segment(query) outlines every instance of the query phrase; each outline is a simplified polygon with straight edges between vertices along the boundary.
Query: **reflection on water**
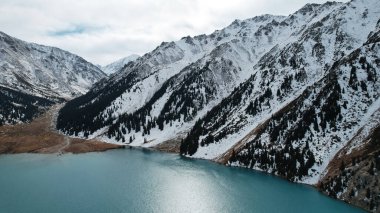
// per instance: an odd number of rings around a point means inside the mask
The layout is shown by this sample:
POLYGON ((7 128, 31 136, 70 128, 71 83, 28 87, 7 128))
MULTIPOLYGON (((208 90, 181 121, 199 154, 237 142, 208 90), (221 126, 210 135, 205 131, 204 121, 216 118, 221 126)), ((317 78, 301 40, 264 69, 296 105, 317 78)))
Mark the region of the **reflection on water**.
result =
POLYGON ((137 150, 115 150, 102 153, 94 153, 75 155, 70 154, 61 156, 32 154, 10 155, 0 156, 0 212, 208 212, 325 212, 361 212, 360 210, 344 203, 329 198, 319 193, 311 187, 297 184, 293 184, 278 178, 249 170, 226 167, 205 161, 185 159, 177 155, 137 150))

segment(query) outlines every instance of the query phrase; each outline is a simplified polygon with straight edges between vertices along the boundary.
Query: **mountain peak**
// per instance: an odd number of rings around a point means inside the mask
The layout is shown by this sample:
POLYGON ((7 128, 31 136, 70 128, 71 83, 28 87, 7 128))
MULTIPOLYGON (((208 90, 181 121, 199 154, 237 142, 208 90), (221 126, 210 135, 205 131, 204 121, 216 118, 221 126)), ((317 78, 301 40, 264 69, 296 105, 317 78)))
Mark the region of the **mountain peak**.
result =
POLYGON ((102 67, 103 72, 107 74, 108 75, 110 75, 121 70, 124 66, 130 62, 135 60, 140 57, 140 56, 136 54, 132 54, 128 56, 117 60, 117 61, 111 63, 107 65, 102 67))

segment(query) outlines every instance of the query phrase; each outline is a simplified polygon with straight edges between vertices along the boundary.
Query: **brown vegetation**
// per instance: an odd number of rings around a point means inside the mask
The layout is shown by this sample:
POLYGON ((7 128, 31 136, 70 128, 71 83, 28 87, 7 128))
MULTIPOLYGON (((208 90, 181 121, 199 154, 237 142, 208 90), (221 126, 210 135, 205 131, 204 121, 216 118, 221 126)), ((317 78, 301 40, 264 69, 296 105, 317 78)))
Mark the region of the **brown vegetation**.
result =
MULTIPOLYGON (((360 136, 360 134, 356 135, 353 140, 348 143, 346 147, 339 151, 327 168, 327 173, 320 181, 317 185, 317 188, 329 196, 340 199, 352 204, 373 212, 380 212, 380 188, 379 184, 380 180, 380 175, 378 174, 380 170, 380 126, 376 126, 366 139, 364 137, 362 145, 354 149, 350 152, 351 143, 355 138, 360 136)), ((363 130, 360 128, 359 133, 363 130)))
POLYGON ((123 146, 106 143, 94 140, 88 140, 73 138, 58 133, 55 129, 55 123, 56 115, 61 106, 53 106, 51 109, 39 117, 35 119, 30 123, 0 126, 0 154, 11 153, 63 153, 67 152, 78 153, 98 151, 104 151, 110 149, 121 148, 123 146))

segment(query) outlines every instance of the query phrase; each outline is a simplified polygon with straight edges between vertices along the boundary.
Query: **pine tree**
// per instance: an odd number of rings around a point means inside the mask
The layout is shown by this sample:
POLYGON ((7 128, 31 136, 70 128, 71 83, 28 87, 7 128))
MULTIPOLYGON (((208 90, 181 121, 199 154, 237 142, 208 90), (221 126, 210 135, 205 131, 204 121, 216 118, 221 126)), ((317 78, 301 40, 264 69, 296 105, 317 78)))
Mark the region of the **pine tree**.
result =
POLYGON ((339 168, 340 168, 340 171, 343 171, 345 168, 344 160, 343 162, 342 160, 339 168))

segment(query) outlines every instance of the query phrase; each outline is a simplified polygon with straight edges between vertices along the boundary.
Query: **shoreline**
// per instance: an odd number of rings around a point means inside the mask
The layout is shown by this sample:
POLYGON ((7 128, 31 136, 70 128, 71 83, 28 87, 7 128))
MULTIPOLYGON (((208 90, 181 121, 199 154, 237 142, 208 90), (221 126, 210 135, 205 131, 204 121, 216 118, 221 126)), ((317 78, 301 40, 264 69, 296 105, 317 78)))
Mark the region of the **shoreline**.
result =
POLYGON ((320 183, 321 179, 315 184, 311 184, 299 182, 294 182, 289 180, 282 176, 277 175, 263 171, 239 166, 232 166, 228 165, 223 161, 221 161, 219 157, 212 159, 197 158, 180 155, 179 152, 174 152, 170 149, 167 150, 163 149, 157 149, 157 146, 151 147, 128 146, 134 149, 147 150, 155 152, 162 152, 172 154, 177 154, 182 157, 187 158, 185 159, 202 160, 207 161, 213 163, 227 167, 233 168, 242 169, 249 171, 259 172, 263 174, 273 176, 281 179, 293 184, 298 184, 310 187, 316 190, 320 193, 330 198, 338 201, 343 202, 355 208, 357 208, 364 211, 365 212, 369 212, 364 208, 362 207, 349 202, 345 200, 330 196, 323 191, 320 187, 320 183))
MULTIPOLYGON (((225 161, 222 161, 218 158, 214 159, 192 158, 194 157, 183 156, 179 154, 179 147, 180 141, 176 140, 169 140, 153 147, 131 146, 127 144, 115 144, 93 139, 85 139, 70 137, 59 132, 55 128, 56 119, 58 112, 62 105, 55 105, 31 122, 21 124, 0 126, 0 155, 5 154, 19 154, 23 153, 38 154, 57 154, 58 156, 66 153, 79 154, 93 152, 102 152, 115 149, 138 149, 144 151, 161 152, 175 154, 188 159, 204 160, 231 168, 235 166, 226 165, 225 161)), ((319 188, 319 183, 313 184, 309 184, 291 181, 283 177, 262 171, 236 166, 236 168, 255 171, 278 177, 292 183, 306 185, 314 188, 326 196, 343 202, 356 208, 366 211, 365 209, 341 199, 336 198, 329 196, 319 188)))
POLYGON ((68 154, 82 154, 94 152, 104 152, 109 150, 122 149, 130 149, 143 151, 160 152, 170 154, 175 154, 184 158, 192 160, 202 160, 206 161, 227 167, 239 169, 243 169, 249 171, 259 172, 261 173, 279 178, 293 184, 299 184, 311 187, 316 190, 320 193, 330 198, 338 201, 343 202, 353 207, 361 210, 366 211, 365 209, 361 207, 340 199, 329 196, 318 188, 318 183, 313 185, 311 184, 296 182, 291 181, 281 176, 276 175, 263 171, 236 166, 230 166, 218 161, 212 159, 194 158, 181 155, 177 152, 170 150, 161 149, 156 147, 144 147, 138 146, 120 145, 104 142, 93 140, 87 140, 75 138, 70 139, 79 140, 75 144, 71 144, 69 147, 65 148, 63 152, 56 152, 42 150, 49 147, 45 147, 42 149, 28 151, 14 152, 2 152, 0 139, 0 155, 25 154, 57 154, 57 156, 68 154), (102 144, 98 147, 96 147, 96 143, 102 144), (80 147, 75 147, 78 145, 80 147))
POLYGON ((154 147, 149 148, 143 147, 132 147, 135 148, 139 148, 147 150, 154 151, 163 152, 173 154, 173 153, 177 154, 182 157, 189 159, 198 160, 202 160, 206 161, 220 165, 227 167, 241 169, 245 169, 243 170, 258 172, 267 175, 273 176, 277 178, 279 178, 293 184, 298 184, 313 188, 323 195, 335 200, 346 203, 347 204, 353 207, 361 210, 365 212, 369 212, 367 210, 362 207, 349 202, 345 200, 330 196, 320 189, 319 185, 321 181, 317 181, 319 182, 315 184, 310 184, 299 182, 294 182, 289 180, 282 176, 277 175, 263 171, 254 169, 246 168, 248 167, 235 166, 231 166, 226 164, 218 159, 218 158, 214 159, 210 159, 196 158, 180 155, 179 152, 173 152, 161 150, 159 150, 154 147))

